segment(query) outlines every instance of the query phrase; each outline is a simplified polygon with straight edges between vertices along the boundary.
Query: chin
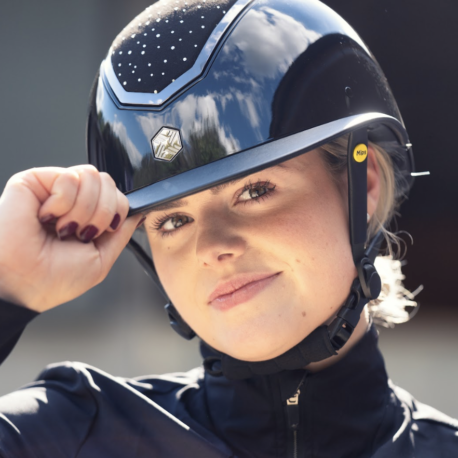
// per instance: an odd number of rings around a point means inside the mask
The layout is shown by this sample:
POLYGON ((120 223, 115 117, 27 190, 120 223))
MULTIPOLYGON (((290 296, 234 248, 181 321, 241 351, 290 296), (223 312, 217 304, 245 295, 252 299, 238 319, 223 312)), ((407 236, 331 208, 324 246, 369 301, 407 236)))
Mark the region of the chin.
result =
POLYGON ((298 327, 297 323, 293 325, 275 316, 274 320, 266 318, 256 320, 256 323, 251 323, 229 329, 219 332, 214 347, 234 358, 246 361, 262 361, 274 358, 282 354, 304 339, 313 329, 308 330, 303 327, 298 327))

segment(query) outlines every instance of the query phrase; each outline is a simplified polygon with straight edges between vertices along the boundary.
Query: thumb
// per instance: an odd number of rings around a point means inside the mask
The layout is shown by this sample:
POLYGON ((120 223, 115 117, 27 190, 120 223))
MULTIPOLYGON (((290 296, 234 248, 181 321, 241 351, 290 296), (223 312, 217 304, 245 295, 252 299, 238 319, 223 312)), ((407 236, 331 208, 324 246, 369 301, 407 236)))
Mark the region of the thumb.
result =
POLYGON ((127 244, 138 226, 145 217, 141 214, 127 218, 124 222, 115 232, 106 232, 96 239, 93 242, 98 250, 100 258, 101 259, 104 271, 104 278, 107 274, 127 244))

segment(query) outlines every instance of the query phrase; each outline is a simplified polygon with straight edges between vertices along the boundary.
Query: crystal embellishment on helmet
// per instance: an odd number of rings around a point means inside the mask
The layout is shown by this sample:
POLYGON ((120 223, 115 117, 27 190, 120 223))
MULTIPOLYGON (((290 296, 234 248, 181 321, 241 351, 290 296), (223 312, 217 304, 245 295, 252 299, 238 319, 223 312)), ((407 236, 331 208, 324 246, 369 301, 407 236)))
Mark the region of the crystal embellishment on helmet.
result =
POLYGON ((162 127, 159 132, 155 135, 151 141, 153 150, 154 157, 159 160, 170 162, 176 157, 183 148, 180 134, 179 130, 171 128, 166 127, 162 127))
POLYGON ((156 2, 133 20, 116 38, 102 66, 102 73, 121 104, 138 105, 161 105, 194 79, 200 77, 212 54, 226 31, 252 0, 174 0, 156 2), (138 67, 135 74, 128 70, 121 71, 119 64, 124 68, 135 65, 138 67), (136 73, 143 74, 140 79, 136 73))

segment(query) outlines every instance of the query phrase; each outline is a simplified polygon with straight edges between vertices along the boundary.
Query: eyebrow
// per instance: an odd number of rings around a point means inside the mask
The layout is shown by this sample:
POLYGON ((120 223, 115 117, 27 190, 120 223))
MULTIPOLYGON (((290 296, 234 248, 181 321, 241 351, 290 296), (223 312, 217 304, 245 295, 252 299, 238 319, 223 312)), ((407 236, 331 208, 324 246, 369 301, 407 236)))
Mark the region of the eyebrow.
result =
POLYGON ((148 212, 148 213, 153 212, 158 212, 180 207, 187 206, 188 202, 184 199, 180 199, 171 202, 156 206, 157 207, 151 208, 148 212))
POLYGON ((209 189, 213 195, 217 195, 223 190, 228 187, 237 183, 246 178, 247 177, 241 177, 243 178, 236 179, 213 187, 209 189))
MULTIPOLYGON (((211 188, 210 189, 213 195, 217 195, 223 190, 226 188, 235 184, 253 174, 251 174, 238 179, 237 179, 218 185, 211 188)), ((263 170, 264 171, 271 169, 280 168, 287 168, 287 165, 283 163, 280 163, 273 166, 263 170)))
MULTIPOLYGON (((158 212, 167 210, 175 208, 183 207, 188 205, 188 201, 185 199, 180 199, 174 201, 157 206, 149 210, 149 212, 158 212)), ((224 183, 215 186, 209 189, 213 195, 217 195, 226 188, 235 184, 247 178, 247 176, 240 178, 224 183)), ((277 168, 288 168, 284 163, 280 163, 268 168, 272 169, 277 168)))

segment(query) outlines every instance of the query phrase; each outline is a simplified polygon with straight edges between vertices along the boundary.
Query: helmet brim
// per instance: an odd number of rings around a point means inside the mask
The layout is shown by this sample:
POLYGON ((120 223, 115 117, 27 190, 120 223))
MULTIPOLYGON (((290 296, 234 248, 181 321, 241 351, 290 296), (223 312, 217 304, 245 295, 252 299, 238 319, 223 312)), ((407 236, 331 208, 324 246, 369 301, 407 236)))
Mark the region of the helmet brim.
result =
POLYGON ((362 127, 368 127, 370 139, 370 132, 373 127, 380 136, 380 127, 392 137, 394 136, 401 146, 407 150, 407 163, 405 168, 408 172, 407 180, 411 185, 411 174, 414 170, 413 158, 405 128, 396 118, 380 113, 367 113, 347 117, 301 132, 257 146, 171 177, 136 190, 127 194, 130 206, 129 215, 134 215, 140 213, 146 213, 153 208, 251 174, 285 161, 312 150, 332 140, 362 127))

